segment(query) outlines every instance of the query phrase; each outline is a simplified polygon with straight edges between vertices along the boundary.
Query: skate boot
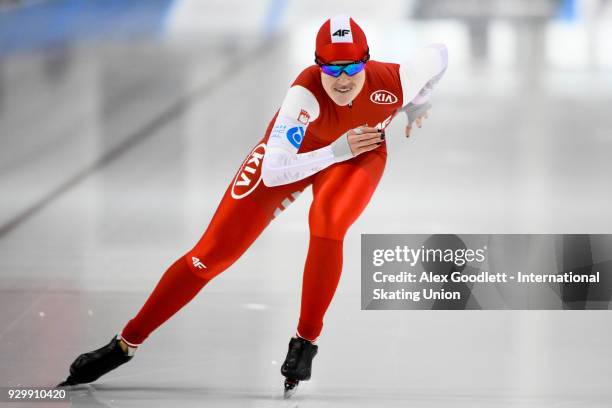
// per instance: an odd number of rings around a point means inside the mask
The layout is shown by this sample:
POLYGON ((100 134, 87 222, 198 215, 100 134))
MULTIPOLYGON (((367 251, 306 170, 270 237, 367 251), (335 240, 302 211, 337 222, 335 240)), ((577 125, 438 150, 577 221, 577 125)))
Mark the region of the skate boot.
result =
POLYGON ((281 367, 281 374, 286 377, 284 385, 284 397, 289 398, 294 394, 300 381, 305 381, 311 379, 311 373, 312 361, 318 350, 318 346, 307 340, 300 337, 292 337, 288 347, 288 352, 285 361, 281 367))
POLYGON ((58 385, 58 387, 70 386, 85 383, 93 382, 103 375, 125 363, 132 359, 136 349, 128 346, 128 353, 124 352, 119 343, 119 336, 115 336, 106 346, 90 352, 82 354, 76 358, 70 367, 70 374, 67 379, 58 385))

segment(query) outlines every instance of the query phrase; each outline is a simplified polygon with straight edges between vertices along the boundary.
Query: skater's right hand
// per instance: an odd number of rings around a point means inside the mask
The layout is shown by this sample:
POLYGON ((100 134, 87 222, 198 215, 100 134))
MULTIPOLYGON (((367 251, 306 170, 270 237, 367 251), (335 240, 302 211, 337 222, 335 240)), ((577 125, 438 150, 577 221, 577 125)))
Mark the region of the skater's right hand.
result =
POLYGON ((354 157, 358 155, 374 149, 380 146, 385 137, 384 131, 373 127, 366 127, 362 126, 351 130, 347 133, 347 139, 352 153, 354 157))

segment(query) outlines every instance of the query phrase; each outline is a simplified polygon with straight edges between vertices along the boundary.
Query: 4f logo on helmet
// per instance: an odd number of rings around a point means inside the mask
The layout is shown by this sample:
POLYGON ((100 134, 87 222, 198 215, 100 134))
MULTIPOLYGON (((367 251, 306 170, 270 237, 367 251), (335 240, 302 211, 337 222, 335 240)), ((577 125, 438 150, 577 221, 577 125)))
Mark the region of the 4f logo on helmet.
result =
POLYGON ((266 149, 265 143, 261 143, 254 148, 244 161, 237 174, 232 186, 231 194, 234 199, 241 199, 247 196, 258 186, 261 181, 261 168, 266 149))
POLYGON ((295 147, 299 149, 303 140, 304 134, 304 128, 300 126, 296 126, 288 130, 286 134, 287 136, 288 141, 295 147))
POLYGON ((394 94, 386 90, 376 90, 370 95, 370 99, 373 103, 387 105, 397 103, 398 99, 394 94))
POLYGON ((331 35, 333 36, 344 37, 344 36, 349 34, 350 32, 350 30, 348 29, 338 29, 331 35))

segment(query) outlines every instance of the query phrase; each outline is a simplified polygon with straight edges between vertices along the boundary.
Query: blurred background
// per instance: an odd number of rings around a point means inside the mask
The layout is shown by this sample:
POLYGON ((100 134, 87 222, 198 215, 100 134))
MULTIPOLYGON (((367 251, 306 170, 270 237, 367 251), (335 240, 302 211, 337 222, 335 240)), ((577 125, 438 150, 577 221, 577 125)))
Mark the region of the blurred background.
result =
MULTIPOLYGON (((167 266, 197 241, 245 155, 258 142, 296 75, 313 61, 315 35, 322 22, 334 14, 348 13, 365 29, 373 59, 400 63, 419 47, 436 41, 449 46, 449 69, 435 91, 428 121, 407 140, 403 134, 405 119, 398 116, 388 131, 389 162, 377 193, 345 239, 345 267, 338 292, 328 313, 312 382, 301 385, 296 401, 313 406, 363 405, 404 406, 607 406, 610 399, 612 318, 604 311, 360 312, 359 233, 611 233, 612 187, 612 1, 602 0, 518 0, 336 1, 56 0, 0 0, 0 366, 0 385, 53 385, 64 378, 75 355, 102 345, 134 315, 167 266)), ((302 269, 308 242, 307 215, 311 194, 307 193, 275 220, 242 259, 214 281, 195 300, 151 337, 133 362, 76 394, 75 406, 194 405, 209 401, 217 406, 282 406, 280 369, 289 337, 297 324, 302 269)))

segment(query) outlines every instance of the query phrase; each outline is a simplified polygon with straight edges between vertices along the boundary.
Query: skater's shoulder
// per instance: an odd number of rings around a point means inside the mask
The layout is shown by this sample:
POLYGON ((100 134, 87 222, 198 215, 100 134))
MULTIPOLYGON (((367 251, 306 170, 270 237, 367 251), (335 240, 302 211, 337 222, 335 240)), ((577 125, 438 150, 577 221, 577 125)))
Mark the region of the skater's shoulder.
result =
POLYGON ((303 85, 313 83, 320 83, 320 70, 318 66, 313 64, 303 69, 297 76, 294 82, 294 85, 297 84, 303 85))
POLYGON ((303 123, 306 124, 315 120, 319 117, 320 109, 319 96, 303 85, 298 85, 294 84, 287 92, 279 111, 279 115, 294 118, 303 123))
POLYGON ((396 72, 399 68, 399 63, 381 61, 375 60, 370 60, 366 64, 366 68, 367 72, 371 71, 377 73, 392 73, 396 72))
POLYGON ((369 76, 397 76, 399 69, 400 65, 398 63, 381 61, 375 60, 369 60, 366 64, 366 71, 369 76))
POLYGON ((324 91, 321 84, 319 69, 315 64, 303 70, 297 77, 287 92, 280 109, 280 113, 286 116, 305 117, 304 115, 308 116, 308 121, 314 121, 319 116, 321 103, 325 100, 324 96, 324 91))
POLYGON ((300 86, 306 89, 312 93, 316 96, 324 91, 322 86, 319 67, 316 65, 311 65, 300 72, 292 84, 292 87, 300 86))

